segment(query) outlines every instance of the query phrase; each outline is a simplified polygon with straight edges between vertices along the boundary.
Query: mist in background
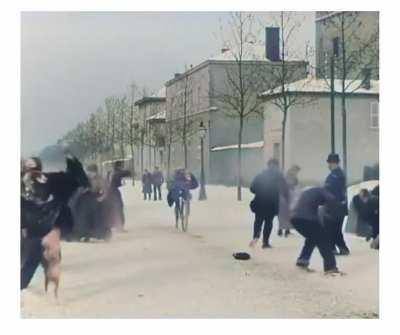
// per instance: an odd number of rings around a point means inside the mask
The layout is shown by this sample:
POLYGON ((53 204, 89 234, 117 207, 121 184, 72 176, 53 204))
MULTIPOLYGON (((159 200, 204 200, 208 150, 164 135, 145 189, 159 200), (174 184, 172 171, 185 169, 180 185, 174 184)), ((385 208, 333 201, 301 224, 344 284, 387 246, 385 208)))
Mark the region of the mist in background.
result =
MULTIPOLYGON (((146 87, 148 92, 156 91, 177 72, 183 72, 186 65, 196 65, 211 56, 218 55, 225 39, 229 38, 229 32, 222 29, 229 19, 229 12, 166 12, 162 13, 132 12, 23 12, 21 16, 21 152, 22 156, 38 154, 45 146, 53 144, 64 134, 79 122, 87 119, 90 113, 102 105, 106 97, 112 95, 128 94, 130 85, 133 80, 139 87, 146 87)), ((309 41, 310 47, 314 47, 314 12, 296 14, 302 22, 301 28, 296 31, 296 45, 292 45, 302 56, 305 51, 305 44, 309 41)), ((277 13, 257 13, 257 20, 268 27, 276 22, 277 13)), ((259 28, 259 39, 263 38, 263 30, 259 28)))

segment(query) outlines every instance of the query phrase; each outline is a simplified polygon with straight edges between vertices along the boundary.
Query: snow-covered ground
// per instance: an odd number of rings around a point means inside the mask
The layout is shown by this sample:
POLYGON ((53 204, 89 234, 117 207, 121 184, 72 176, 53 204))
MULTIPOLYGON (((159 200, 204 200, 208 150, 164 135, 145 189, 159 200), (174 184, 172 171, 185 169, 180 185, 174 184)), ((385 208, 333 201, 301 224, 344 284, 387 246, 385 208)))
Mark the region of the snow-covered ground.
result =
POLYGON ((50 293, 46 296, 43 289, 43 277, 39 269, 30 288, 21 293, 21 313, 23 317, 78 318, 138 318, 142 317, 219 318, 231 317, 236 318, 341 318, 378 317, 378 252, 370 249, 365 240, 349 235, 345 236, 353 254, 337 259, 339 268, 348 274, 342 277, 325 277, 322 272, 322 262, 317 249, 313 255, 312 266, 317 272, 308 274, 296 268, 294 264, 303 241, 296 233, 288 238, 279 238, 274 230, 272 237, 273 249, 260 249, 251 250, 247 247, 251 237, 253 217, 247 206, 252 195, 244 188, 243 202, 236 202, 236 188, 211 186, 207 187, 208 201, 197 202, 197 191, 194 195, 188 233, 176 232, 174 225, 173 210, 163 201, 143 201, 139 186, 126 185, 123 190, 126 209, 128 234, 116 234, 111 243, 63 243, 63 271, 58 304, 50 293), (246 251, 252 254, 252 260, 242 262, 232 259, 232 252, 246 251))

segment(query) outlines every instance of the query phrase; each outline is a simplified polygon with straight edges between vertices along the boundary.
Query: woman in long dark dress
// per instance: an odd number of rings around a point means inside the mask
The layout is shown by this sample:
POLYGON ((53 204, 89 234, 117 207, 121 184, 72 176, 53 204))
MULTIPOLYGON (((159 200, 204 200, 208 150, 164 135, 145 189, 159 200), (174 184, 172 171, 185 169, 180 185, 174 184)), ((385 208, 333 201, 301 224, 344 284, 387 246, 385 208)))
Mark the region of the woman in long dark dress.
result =
POLYGON ((92 238, 108 240, 111 238, 111 229, 103 219, 101 213, 104 197, 105 197, 106 189, 105 181, 98 172, 98 168, 96 164, 92 164, 87 167, 87 173, 91 187, 81 189, 70 204, 74 217, 74 238, 78 240, 84 239, 87 242, 92 238))
POLYGON ((42 260, 43 252, 44 247, 60 249, 59 240, 53 236, 60 236, 64 238, 68 238, 72 232, 73 224, 73 220, 71 212, 68 206, 68 202, 72 195, 80 186, 87 187, 89 182, 81 164, 78 159, 67 153, 66 163, 67 167, 65 172, 61 172, 43 173, 40 159, 36 158, 32 158, 24 161, 23 168, 21 172, 21 289, 27 288, 37 268, 42 260), (52 236, 51 240, 50 238, 43 239, 48 236, 52 236), (51 245, 44 245, 49 242, 51 245))
POLYGON ((124 232, 126 231, 124 228, 125 221, 124 210, 124 206, 121 193, 119 189, 122 185, 122 179, 128 177, 131 175, 130 171, 123 169, 122 161, 117 161, 114 165, 113 171, 109 174, 109 182, 105 198, 102 207, 102 216, 108 226, 124 232))

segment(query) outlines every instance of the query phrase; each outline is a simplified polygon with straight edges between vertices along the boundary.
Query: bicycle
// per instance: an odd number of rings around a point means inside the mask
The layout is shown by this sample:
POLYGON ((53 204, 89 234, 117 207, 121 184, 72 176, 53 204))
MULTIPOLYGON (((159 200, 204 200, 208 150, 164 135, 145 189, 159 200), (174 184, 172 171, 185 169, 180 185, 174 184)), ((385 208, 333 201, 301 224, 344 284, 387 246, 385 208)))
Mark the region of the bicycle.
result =
POLYGON ((175 219, 176 229, 179 229, 179 221, 181 222, 182 232, 186 232, 188 228, 190 209, 190 196, 185 197, 182 191, 181 190, 179 195, 178 200, 175 204, 175 219))

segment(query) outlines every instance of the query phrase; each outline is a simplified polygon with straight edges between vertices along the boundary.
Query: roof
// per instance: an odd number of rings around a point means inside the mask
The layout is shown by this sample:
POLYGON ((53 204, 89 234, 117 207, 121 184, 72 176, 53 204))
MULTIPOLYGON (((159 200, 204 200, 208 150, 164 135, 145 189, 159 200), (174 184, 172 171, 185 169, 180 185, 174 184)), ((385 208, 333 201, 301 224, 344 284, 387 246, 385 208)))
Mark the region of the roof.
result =
MULTIPOLYGON (((329 79, 318 79, 309 77, 286 85, 286 91, 293 93, 325 93, 329 94, 331 90, 330 89, 329 79)), ((361 86, 362 80, 346 80, 345 84, 347 88, 346 91, 347 93, 358 94, 379 95, 379 80, 371 80, 370 82, 371 86, 370 89, 362 88, 361 86)), ((277 87, 272 90, 266 91, 260 94, 260 97, 268 99, 269 98, 281 94, 281 87, 277 87)), ((341 92, 342 80, 338 79, 335 79, 334 84, 335 92, 341 92)))
MULTIPOLYGON (((263 148, 264 146, 264 141, 257 141, 259 142, 255 142, 243 144, 241 146, 242 149, 252 149, 263 148)), ((234 145, 221 146, 217 147, 213 147, 211 150, 212 152, 219 151, 234 149, 238 149, 238 144, 234 144, 234 145)))
POLYGON ((147 118, 146 117, 146 121, 162 121, 166 119, 166 111, 164 110, 160 112, 159 112, 154 115, 147 118))
MULTIPOLYGON (((205 60, 197 65, 188 69, 184 72, 166 82, 166 86, 168 86, 190 74, 212 63, 225 62, 234 62, 236 53, 231 49, 227 49, 227 51, 209 57, 205 60)), ((266 52, 265 45, 247 43, 243 54, 242 61, 247 62, 262 62, 274 64, 278 64, 280 62, 274 62, 267 59, 265 54, 266 52)), ((294 58, 285 60, 288 62, 302 62, 306 63, 305 59, 294 58)))
MULTIPOLYGON (((265 56, 265 46, 251 44, 247 44, 243 54, 242 59, 246 61, 253 60, 269 61, 265 56)), ((238 53, 231 49, 228 49, 224 52, 222 52, 217 55, 210 57, 209 60, 222 61, 234 61, 237 54, 238 53)))
POLYGON ((162 102, 166 100, 166 89, 164 85, 159 91, 155 93, 150 96, 145 96, 135 102, 135 105, 139 106, 140 105, 151 102, 162 102))

